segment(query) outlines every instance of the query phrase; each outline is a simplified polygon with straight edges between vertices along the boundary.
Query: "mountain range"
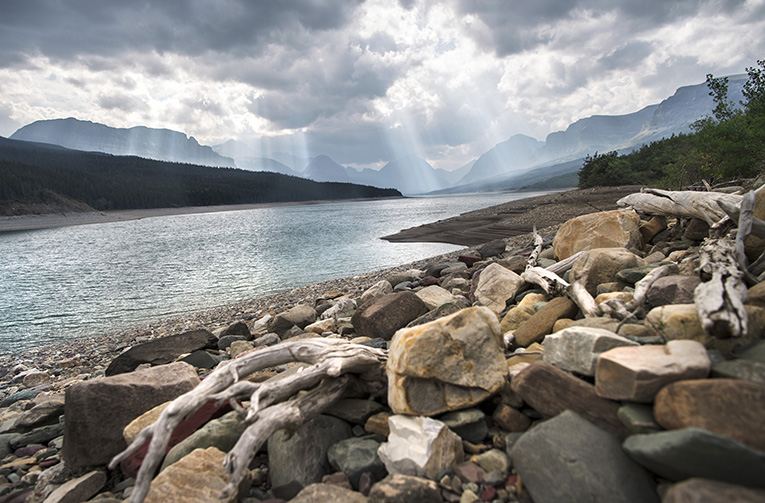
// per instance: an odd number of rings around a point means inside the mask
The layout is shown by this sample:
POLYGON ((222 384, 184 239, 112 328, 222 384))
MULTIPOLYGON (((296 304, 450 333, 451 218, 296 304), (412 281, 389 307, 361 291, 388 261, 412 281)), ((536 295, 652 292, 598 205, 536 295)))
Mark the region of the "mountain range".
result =
MULTIPOLYGON (((211 147, 200 145, 193 137, 166 129, 153 129, 141 126, 122 129, 72 118, 36 121, 21 128, 9 138, 20 140, 54 144, 69 148, 219 167, 236 167, 252 171, 267 171, 301 177, 316 181, 346 182, 396 189, 405 194, 444 193, 521 189, 533 186, 538 188, 576 185, 576 175, 586 155, 611 151, 628 152, 653 141, 676 134, 687 133, 694 121, 711 114, 714 107, 707 85, 703 83, 679 88, 671 97, 630 114, 618 115, 596 115, 578 120, 562 131, 550 133, 543 142, 525 135, 515 135, 496 145, 475 160, 454 171, 436 169, 423 159, 416 157, 393 159, 379 170, 344 167, 326 155, 305 158, 286 152, 273 152, 264 148, 264 140, 251 144, 233 140, 211 147)), ((742 90, 747 75, 729 76, 729 98, 734 104, 743 99, 742 90)))

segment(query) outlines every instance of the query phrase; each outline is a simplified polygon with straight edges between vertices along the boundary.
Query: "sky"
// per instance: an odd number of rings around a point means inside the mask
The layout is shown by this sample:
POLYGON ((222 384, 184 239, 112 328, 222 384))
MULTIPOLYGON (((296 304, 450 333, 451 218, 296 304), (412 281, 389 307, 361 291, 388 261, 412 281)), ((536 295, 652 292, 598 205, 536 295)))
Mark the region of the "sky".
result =
POLYGON ((577 120, 596 114, 627 114, 671 96, 679 86, 703 83, 708 72, 717 76, 739 74, 765 56, 765 0, 273 0, 3 0, 0 18, 0 136, 10 136, 16 129, 35 120, 74 117, 118 127, 146 126, 181 131, 210 146, 233 139, 249 143, 264 154, 276 149, 304 156, 326 154, 343 165, 378 168, 399 156, 418 155, 438 168, 455 169, 517 133, 541 139, 577 120))

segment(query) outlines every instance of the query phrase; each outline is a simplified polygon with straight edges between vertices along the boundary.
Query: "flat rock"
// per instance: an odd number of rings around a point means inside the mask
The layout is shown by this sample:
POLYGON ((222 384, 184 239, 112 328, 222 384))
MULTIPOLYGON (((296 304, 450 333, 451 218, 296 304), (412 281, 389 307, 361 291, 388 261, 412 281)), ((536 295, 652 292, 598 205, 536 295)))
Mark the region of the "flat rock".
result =
POLYGON ((759 503, 765 500, 765 490, 759 490, 708 479, 694 478, 672 485, 666 492, 661 503, 718 503, 722 502, 731 503, 759 503))
POLYGON ((394 415, 388 419, 390 430, 387 442, 382 444, 378 450, 379 456, 389 473, 422 476, 433 479, 442 471, 463 461, 462 440, 442 422, 423 416, 415 417, 399 415, 394 415))
POLYGON ((748 447, 727 436, 719 435, 700 428, 685 428, 681 429, 647 434, 634 435, 624 440, 623 447, 629 456, 652 472, 667 480, 678 481, 693 477, 709 478, 735 484, 761 488, 765 487, 765 480, 762 476, 765 471, 765 453, 748 447))
POLYGON ((721 435, 726 435, 756 449, 765 450, 765 429, 752 425, 761 425, 765 414, 765 385, 751 382, 732 379, 704 379, 675 382, 665 387, 657 394, 654 406, 654 415, 658 423, 667 429, 675 429, 693 427, 702 428, 721 435))
POLYGON ((520 346, 525 347, 535 342, 542 342, 546 335, 551 333, 554 325, 557 320, 564 318, 573 318, 579 310, 578 306, 568 297, 557 297, 548 302, 528 319, 524 322, 514 331, 515 343, 520 346))
POLYGON ((629 346, 636 346, 638 344, 604 329, 585 327, 570 327, 546 336, 543 342, 544 350, 543 360, 564 370, 575 372, 589 376, 595 375, 596 363, 600 354, 616 347, 629 346))
POLYGON ((520 289, 525 283, 519 275, 498 264, 494 263, 481 270, 476 283, 474 295, 476 300, 493 311, 497 316, 505 310, 507 301, 513 299, 520 289))
POLYGON ((690 379, 703 379, 709 375, 711 364, 705 348, 701 343, 689 340, 675 340, 663 345, 649 345, 614 348, 601 354, 597 361, 595 390, 599 396, 610 399, 646 403, 651 403, 661 388, 673 382, 690 379))
POLYGON ((363 494, 332 484, 315 483, 311 484, 300 491, 294 498, 290 500, 290 503, 318 503, 322 502, 343 503, 367 503, 367 499, 363 494))
POLYGON ((333 468, 342 472, 348 476, 353 487, 358 489, 360 478, 364 472, 370 472, 376 481, 385 477, 387 473, 385 466, 378 455, 378 449, 381 443, 371 438, 366 438, 350 438, 342 440, 330 447, 327 454, 329 463, 333 468))
POLYGON ((742 359, 736 359, 734 360, 724 361, 714 365, 712 369, 711 376, 718 377, 740 379, 749 381, 761 384, 765 384, 765 364, 757 361, 742 359))
POLYGON ((224 488, 228 484, 229 477, 223 466, 224 453, 212 447, 207 449, 198 449, 162 472, 152 481, 149 492, 145 500, 146 503, 188 502, 201 503, 220 503, 220 497, 224 488))
POLYGON ((15 427, 22 431, 42 426, 47 426, 59 423, 59 417, 64 414, 64 401, 60 399, 57 400, 49 400, 36 405, 19 416, 16 420, 15 427))
POLYGON ((112 376, 133 371, 141 364, 148 363, 153 366, 167 364, 172 362, 182 355, 203 349, 217 347, 217 338, 210 332, 206 330, 196 330, 159 338, 133 347, 118 356, 110 363, 105 372, 106 376, 112 376))
POLYGON ((436 482, 418 477, 411 476, 400 474, 393 474, 372 486, 368 498, 368 503, 442 503, 443 501, 436 482))
POLYGON ((336 417, 352 424, 364 425, 371 416, 387 409, 376 401, 372 400, 356 399, 349 398, 339 400, 328 409, 325 414, 336 417))
POLYGON ((565 411, 554 418, 540 424, 522 435, 515 443, 510 451, 510 457, 535 503, 555 503, 563 501, 597 501, 643 503, 660 501, 652 477, 641 467, 625 454, 618 439, 587 421, 573 411, 565 411))
POLYGON ((100 379, 75 383, 66 390, 65 407, 65 421, 63 458, 70 467, 82 467, 108 464, 111 458, 127 447, 122 434, 124 427, 134 419, 155 406, 177 397, 193 389, 199 382, 196 371, 190 365, 179 362, 100 379))
POLYGON ((448 412, 437 419, 445 424, 461 438, 474 444, 478 444, 482 443, 488 432, 488 426, 485 419, 485 415, 481 410, 474 408, 469 408, 456 411, 448 412))
POLYGON ((557 232, 553 241, 553 248, 555 256, 560 260, 566 259, 578 252, 600 248, 617 248, 642 247, 642 239, 639 231, 640 219, 637 213, 628 209, 615 210, 584 215, 569 220, 562 225, 557 232))
POLYGON ((694 289, 702 282, 698 276, 687 276, 678 274, 667 276, 660 278, 653 283, 647 293, 646 298, 646 304, 651 307, 655 307, 673 304, 692 304, 694 289))
POLYGON ((586 251, 576 260, 571 269, 569 275, 571 283, 578 281, 584 281, 585 288, 593 297, 597 292, 597 286, 602 283, 617 281, 617 273, 622 270, 643 265, 645 261, 625 248, 597 248, 586 251))
POLYGON ((442 305, 453 302, 455 301, 455 297, 447 290, 437 285, 430 285, 416 292, 416 294, 425 304, 429 310, 435 309, 442 305))
POLYGON ((505 252, 507 246, 505 241, 501 239, 496 239, 483 244, 477 248, 477 253, 484 259, 494 256, 500 255, 505 252))
POLYGON ((97 494, 105 485, 107 478, 106 474, 101 471, 92 471, 80 477, 69 480, 51 492, 43 503, 78 503, 89 500, 93 496, 97 494))
POLYGON ((504 357, 504 346, 498 320, 492 311, 484 307, 474 307, 423 325, 400 330, 391 342, 386 370, 389 382, 388 391, 389 406, 397 414, 432 415, 473 406, 499 391, 506 381, 507 369, 504 357))
POLYGON ((597 426, 615 434, 620 437, 626 437, 630 433, 618 418, 617 414, 619 403, 597 396, 594 385, 588 383, 548 363, 537 361, 520 371, 511 381, 512 390, 518 394, 524 401, 545 417, 553 417, 567 410, 572 410, 597 426))
POLYGON ((275 333, 281 337, 295 325, 302 329, 317 320, 317 313, 313 308, 305 304, 299 304, 283 312, 278 314, 270 321, 268 330, 275 333))
POLYGON ((351 319, 356 335, 390 340, 396 331, 404 327, 410 322, 428 312, 427 306, 417 295, 411 292, 400 292, 382 296, 360 306, 351 319))
POLYGON ((353 436, 350 426, 342 420, 324 415, 320 415, 297 428, 291 435, 284 430, 279 430, 268 439, 269 468, 273 494, 278 497, 290 499, 306 486, 321 481, 322 477, 330 472, 331 467, 327 458, 327 453, 330 447, 339 441, 353 436))

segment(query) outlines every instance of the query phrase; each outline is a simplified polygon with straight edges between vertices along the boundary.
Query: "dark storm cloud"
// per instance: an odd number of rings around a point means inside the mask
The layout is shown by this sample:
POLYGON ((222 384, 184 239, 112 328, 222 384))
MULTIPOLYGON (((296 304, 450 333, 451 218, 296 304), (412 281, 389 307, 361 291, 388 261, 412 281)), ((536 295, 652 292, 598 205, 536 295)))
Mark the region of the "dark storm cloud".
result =
POLYGON ((502 0, 457 0, 459 13, 472 14, 478 17, 488 30, 478 26, 471 27, 470 34, 479 43, 494 50, 501 57, 555 42, 555 30, 546 29, 557 23, 583 14, 595 19, 610 15, 616 15, 624 34, 659 27, 692 16, 705 6, 711 6, 725 13, 733 12, 744 4, 746 0, 725 0, 721 2, 713 0, 577 0, 536 0, 532 2, 509 2, 502 0))
POLYGON ((145 51, 170 52, 187 55, 200 55, 212 52, 226 52, 230 54, 250 54, 263 52, 270 43, 286 44, 307 42, 299 34, 338 29, 345 26, 354 10, 363 0, 327 0, 320 2, 309 0, 252 1, 246 0, 170 0, 156 1, 74 0, 66 2, 52 2, 45 0, 13 0, 4 2, 0 19, 0 65, 20 64, 27 57, 41 54, 53 59, 69 60, 82 55, 114 56, 127 51, 145 51))

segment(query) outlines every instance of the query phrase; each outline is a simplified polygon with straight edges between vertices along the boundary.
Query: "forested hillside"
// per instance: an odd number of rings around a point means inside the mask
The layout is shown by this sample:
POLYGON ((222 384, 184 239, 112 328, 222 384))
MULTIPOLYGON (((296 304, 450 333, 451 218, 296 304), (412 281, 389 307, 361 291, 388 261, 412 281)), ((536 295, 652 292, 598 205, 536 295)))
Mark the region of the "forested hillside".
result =
POLYGON ((704 181, 712 185, 723 182, 745 178, 754 178, 765 172, 765 60, 760 60, 757 67, 747 69, 748 78, 743 90, 744 100, 737 104, 728 99, 728 78, 716 78, 711 75, 706 76, 708 87, 716 105, 712 116, 694 122, 692 134, 674 136, 654 142, 628 154, 622 155, 612 152, 587 156, 579 175, 579 188, 636 184, 642 184, 674 189, 699 185, 704 181))
POLYGON ((16 202, 27 203, 44 202, 52 197, 52 193, 84 203, 98 210, 109 210, 279 202, 400 196, 399 191, 344 183, 320 183, 300 178, 265 172, 253 172, 228 168, 216 168, 151 160, 132 156, 120 156, 64 149, 56 146, 17 141, 0 138, 0 207, 16 202))

